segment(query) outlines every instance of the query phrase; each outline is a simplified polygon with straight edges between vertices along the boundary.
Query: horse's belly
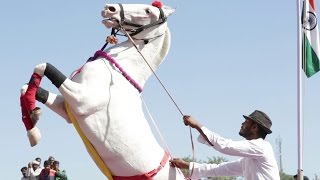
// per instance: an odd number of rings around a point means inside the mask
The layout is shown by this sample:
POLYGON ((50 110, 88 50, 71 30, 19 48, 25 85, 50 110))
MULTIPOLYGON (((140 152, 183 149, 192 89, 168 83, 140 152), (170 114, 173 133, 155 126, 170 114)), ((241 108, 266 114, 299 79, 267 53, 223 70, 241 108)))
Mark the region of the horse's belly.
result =
POLYGON ((112 173, 116 175, 119 174, 123 175, 124 172, 129 173, 126 175, 135 175, 142 172, 145 173, 157 167, 163 157, 164 152, 157 142, 145 118, 140 105, 136 104, 133 106, 132 101, 122 104, 118 101, 114 103, 112 101, 113 96, 107 106, 107 108, 86 117, 86 118, 78 120, 79 124, 83 131, 95 148, 112 173))

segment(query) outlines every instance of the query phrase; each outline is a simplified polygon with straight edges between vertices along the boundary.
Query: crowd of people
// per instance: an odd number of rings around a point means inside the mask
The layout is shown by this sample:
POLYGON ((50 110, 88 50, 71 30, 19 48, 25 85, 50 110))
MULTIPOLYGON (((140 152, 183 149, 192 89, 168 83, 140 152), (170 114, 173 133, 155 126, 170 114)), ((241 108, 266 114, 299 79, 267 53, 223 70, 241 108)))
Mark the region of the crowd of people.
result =
POLYGON ((28 163, 28 165, 21 168, 22 177, 21 180, 68 180, 68 178, 65 170, 62 170, 59 168, 60 162, 56 160, 53 156, 49 156, 48 160, 43 161, 43 167, 41 167, 41 158, 39 157, 35 158, 33 161, 28 163))

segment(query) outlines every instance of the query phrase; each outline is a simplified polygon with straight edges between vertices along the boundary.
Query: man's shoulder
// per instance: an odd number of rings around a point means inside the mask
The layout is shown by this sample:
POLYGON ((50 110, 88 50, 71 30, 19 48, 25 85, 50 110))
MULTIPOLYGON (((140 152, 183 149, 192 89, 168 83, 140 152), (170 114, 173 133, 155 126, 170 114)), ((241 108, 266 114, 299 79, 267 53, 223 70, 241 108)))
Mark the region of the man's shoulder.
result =
POLYGON ((261 138, 256 139, 248 140, 248 141, 258 147, 262 148, 262 150, 266 150, 267 149, 272 148, 272 146, 270 142, 263 139, 261 138))
POLYGON ((249 141, 265 144, 270 144, 270 142, 262 138, 259 138, 250 140, 249 141))

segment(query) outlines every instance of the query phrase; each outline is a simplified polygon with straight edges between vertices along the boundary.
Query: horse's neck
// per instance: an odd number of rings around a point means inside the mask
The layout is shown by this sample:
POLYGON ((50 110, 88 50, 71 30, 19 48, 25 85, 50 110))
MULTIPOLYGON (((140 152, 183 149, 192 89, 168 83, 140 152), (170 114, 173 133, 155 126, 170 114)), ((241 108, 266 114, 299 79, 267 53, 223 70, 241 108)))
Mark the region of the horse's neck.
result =
POLYGON ((163 35, 151 40, 146 44, 141 40, 136 40, 135 42, 137 46, 145 58, 148 62, 148 64, 145 61, 134 46, 130 40, 126 41, 112 47, 106 50, 107 53, 111 55, 130 76, 137 82, 138 82, 141 87, 143 87, 146 81, 153 73, 148 65, 149 64, 155 71, 164 59, 168 52, 170 45, 170 32, 168 28, 163 35))

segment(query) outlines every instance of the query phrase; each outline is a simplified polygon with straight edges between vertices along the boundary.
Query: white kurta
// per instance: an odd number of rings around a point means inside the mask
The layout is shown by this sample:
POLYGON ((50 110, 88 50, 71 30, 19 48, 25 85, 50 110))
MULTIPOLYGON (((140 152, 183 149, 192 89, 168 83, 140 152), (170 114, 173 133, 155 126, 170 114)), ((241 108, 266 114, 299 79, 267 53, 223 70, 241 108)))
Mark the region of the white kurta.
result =
POLYGON ((40 172, 41 174, 42 169, 43 168, 39 167, 35 170, 34 171, 32 167, 31 167, 27 169, 27 176, 29 176, 30 180, 38 180, 39 178, 40 172))
MULTIPOLYGON (((219 164, 208 164, 190 163, 189 169, 192 174, 191 179, 198 179, 202 177, 232 176, 243 176, 245 180, 280 180, 279 172, 278 167, 271 144, 261 138, 252 140, 234 141, 224 138, 213 132, 212 132, 205 127, 200 128, 208 138, 210 142, 214 145, 213 148, 222 153, 233 156, 237 156, 242 157, 235 161, 226 162, 219 164)), ((205 144, 210 146, 203 137, 199 134, 198 141, 205 144)))

